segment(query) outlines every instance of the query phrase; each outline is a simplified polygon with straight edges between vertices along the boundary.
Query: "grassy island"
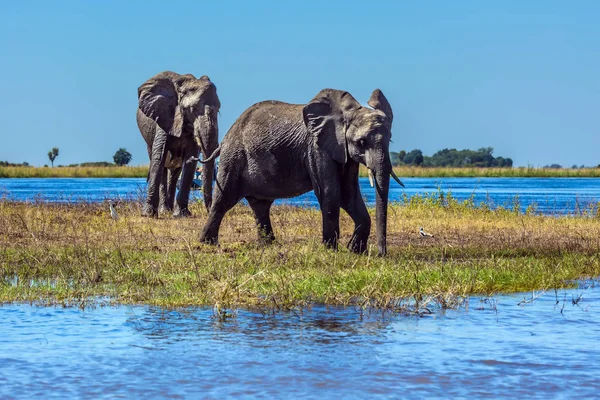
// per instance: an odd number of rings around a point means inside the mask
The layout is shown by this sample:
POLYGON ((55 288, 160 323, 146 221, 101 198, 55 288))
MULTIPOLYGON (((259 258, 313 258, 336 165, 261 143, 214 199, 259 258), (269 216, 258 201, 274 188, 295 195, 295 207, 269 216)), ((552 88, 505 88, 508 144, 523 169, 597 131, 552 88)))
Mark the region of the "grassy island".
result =
POLYGON ((140 177, 147 178, 148 166, 110 166, 104 167, 92 166, 60 167, 43 167, 9 166, 0 166, 0 178, 133 178, 140 177))
MULTIPOLYGON (((578 169, 558 168, 531 168, 521 167, 517 168, 433 167, 400 166, 394 168, 395 173, 400 177, 497 177, 600 177, 600 168, 582 168, 578 169)), ((121 166, 99 167, 94 166, 76 167, 35 167, 13 166, 0 166, 0 178, 49 178, 54 177, 75 178, 79 177, 92 178, 147 178, 148 166, 121 166)), ((361 166, 361 176, 367 177, 367 169, 361 166)))
MULTIPOLYGON (((389 255, 383 259, 372 254, 355 255, 342 248, 337 252, 326 249, 320 244, 321 216, 318 210, 284 206, 275 206, 271 212, 278 243, 264 247, 257 242, 253 216, 248 206, 238 205, 226 216, 221 229, 221 247, 200 244, 198 238, 207 214, 200 204, 193 205, 194 217, 185 219, 166 217, 147 219, 140 217, 140 204, 127 201, 118 205, 119 221, 111 220, 107 204, 37 204, 0 201, 0 302, 26 301, 41 304, 87 305, 99 301, 127 304, 142 303, 166 306, 207 305, 222 310, 249 307, 263 309, 286 309, 318 303, 337 305, 351 304, 386 309, 400 309, 409 303, 423 310, 432 304, 450 308, 469 295, 493 295, 500 292, 516 292, 566 287, 576 278, 600 276, 600 218, 596 207, 585 215, 564 217, 534 215, 505 209, 491 210, 468 201, 458 202, 451 197, 432 196, 414 196, 407 204, 390 206, 388 232, 389 255), (418 233, 420 225, 433 234, 435 238, 421 238, 418 233)), ((353 226, 350 219, 343 212, 341 243, 347 243, 353 226)))

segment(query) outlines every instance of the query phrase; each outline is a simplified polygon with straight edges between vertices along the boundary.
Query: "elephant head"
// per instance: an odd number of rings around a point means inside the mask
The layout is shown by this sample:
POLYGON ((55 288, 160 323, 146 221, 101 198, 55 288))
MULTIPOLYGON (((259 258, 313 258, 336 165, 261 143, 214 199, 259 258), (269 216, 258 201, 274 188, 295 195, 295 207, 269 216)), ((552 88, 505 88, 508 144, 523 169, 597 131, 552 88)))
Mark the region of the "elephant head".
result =
POLYGON ((332 159, 341 164, 352 162, 363 164, 368 168, 370 180, 375 183, 376 193, 376 220, 379 255, 386 255, 387 207, 390 175, 397 179, 393 173, 389 153, 389 146, 393 114, 390 104, 379 89, 374 90, 368 102, 371 108, 361 106, 348 92, 330 89, 324 89, 303 108, 304 123, 312 134, 316 145, 327 153, 332 159))
MULTIPOLYGON (((166 71, 151 78, 138 88, 139 109, 148 117, 155 121, 160 128, 169 135, 182 138, 191 136, 206 158, 216 149, 218 142, 218 126, 217 117, 220 107, 220 103, 217 93, 216 87, 206 75, 197 79, 191 74, 181 75, 170 71, 166 71)), ((214 162, 205 165, 203 175, 205 204, 209 207, 212 199, 212 179, 214 168, 214 162)))

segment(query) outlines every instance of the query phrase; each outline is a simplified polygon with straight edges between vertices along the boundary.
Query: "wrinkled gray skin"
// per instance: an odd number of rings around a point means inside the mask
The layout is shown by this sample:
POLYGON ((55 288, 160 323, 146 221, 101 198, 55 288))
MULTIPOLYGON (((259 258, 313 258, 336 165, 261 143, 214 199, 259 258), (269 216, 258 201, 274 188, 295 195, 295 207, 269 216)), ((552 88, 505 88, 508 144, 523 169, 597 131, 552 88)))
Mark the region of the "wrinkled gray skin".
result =
POLYGON ((217 244, 219 228, 225 213, 244 197, 254 212, 259 231, 259 239, 268 243, 275 240, 269 214, 274 199, 292 197, 313 190, 320 204, 322 215, 322 241, 329 246, 336 249, 339 236, 339 220, 340 208, 344 209, 354 221, 356 227, 348 247, 355 252, 366 251, 371 221, 360 192, 358 178, 359 164, 365 165, 373 172, 376 190, 376 218, 379 255, 386 255, 386 235, 389 180, 392 169, 389 154, 389 146, 393 116, 391 107, 381 91, 376 89, 367 103, 374 109, 362 106, 347 92, 325 88, 305 106, 274 101, 260 102, 247 109, 235 122, 210 160, 220 154, 220 161, 213 204, 201 236, 201 241, 217 244))
MULTIPOLYGON (((151 78, 138 88, 137 124, 146 142, 150 159, 147 196, 142 215, 153 217, 157 217, 159 212, 173 212, 175 216, 187 216, 191 215, 188 209, 189 195, 200 149, 206 159, 218 146, 218 130, 217 115, 220 105, 215 86, 206 75, 198 79, 190 74, 182 75, 168 71, 164 71, 151 78), (174 205, 177 180, 183 168, 181 185, 174 205)), ((214 162, 205 163, 202 174, 204 202, 208 210, 211 206, 214 162)))

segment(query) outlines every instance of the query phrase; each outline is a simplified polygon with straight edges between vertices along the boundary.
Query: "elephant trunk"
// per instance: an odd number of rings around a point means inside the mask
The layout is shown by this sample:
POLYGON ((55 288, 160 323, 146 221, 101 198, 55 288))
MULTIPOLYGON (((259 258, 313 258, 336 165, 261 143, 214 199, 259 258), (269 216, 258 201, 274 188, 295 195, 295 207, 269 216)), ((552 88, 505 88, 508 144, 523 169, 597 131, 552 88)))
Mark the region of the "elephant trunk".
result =
POLYGON ((376 227, 378 250, 380 256, 386 255, 387 251, 386 236, 387 238, 387 212, 390 174, 392 169, 389 157, 385 157, 370 169, 374 176, 376 195, 376 227))
MULTIPOLYGON (((198 123, 197 129, 195 129, 195 135, 196 141, 202 153, 202 158, 206 159, 214 152, 218 144, 218 130, 217 109, 206 105, 204 115, 197 119, 198 123)), ((212 204, 213 180, 215 169, 215 161, 213 160, 203 165, 202 172, 202 187, 205 206, 209 210, 212 204)))

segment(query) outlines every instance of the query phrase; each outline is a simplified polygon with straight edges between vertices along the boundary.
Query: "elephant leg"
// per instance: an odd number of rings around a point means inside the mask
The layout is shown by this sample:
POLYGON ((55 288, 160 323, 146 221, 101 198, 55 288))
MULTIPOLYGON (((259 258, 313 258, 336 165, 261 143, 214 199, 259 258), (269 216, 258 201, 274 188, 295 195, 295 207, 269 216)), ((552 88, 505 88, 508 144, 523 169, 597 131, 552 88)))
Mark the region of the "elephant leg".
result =
POLYGON ((217 184, 218 189, 216 190, 215 197, 212 204, 206 224, 203 229, 200 240, 205 243, 214 244, 218 244, 218 238, 220 225, 227 211, 234 207, 241 198, 235 195, 224 195, 217 184))
POLYGON ((370 234, 371 222, 370 216, 361 195, 358 180, 358 163, 350 167, 350 171, 347 171, 343 181, 343 193, 341 207, 347 212, 354 222, 354 232, 348 246, 350 250, 356 253, 361 253, 366 251, 368 238, 370 234))
MULTIPOLYGON (((181 182, 179 190, 177 194, 176 201, 175 209, 173 215, 177 217, 188 217, 192 215, 188 208, 189 202, 189 197, 192 183, 197 163, 195 162, 188 163, 184 162, 183 171, 181 175, 181 182)), ((184 156, 184 160, 188 159, 184 156)))
POLYGON ((323 227, 322 242, 328 247, 337 250, 339 235, 339 222, 340 208, 339 204, 334 204, 331 202, 326 200, 321 202, 322 220, 323 227))
POLYGON ((342 190, 341 170, 338 164, 320 160, 318 160, 311 164, 313 189, 320 205, 322 216, 322 242, 328 247, 337 250, 339 235, 339 220, 342 190))
POLYGON ((259 241, 268 244, 272 243, 275 239, 275 238, 270 218, 270 210, 273 200, 260 200, 248 195, 246 198, 254 213, 258 231, 258 235, 259 241))
POLYGON ((170 170, 164 168, 162 173, 160 186, 159 193, 159 213, 169 211, 168 202, 168 175, 170 170))
POLYGON ((371 220, 365 204, 358 189, 349 197, 344 199, 342 203, 342 208, 347 212, 354 222, 354 231, 351 239, 348 244, 348 248, 355 253, 364 253, 367 249, 368 238, 370 234, 371 220))
POLYGON ((173 211, 175 197, 177 184, 178 179, 181 172, 181 168, 176 168, 168 171, 168 177, 166 183, 166 198, 165 205, 166 211, 171 212, 173 211))
POLYGON ((337 249, 339 234, 340 197, 339 190, 331 190, 334 188, 329 188, 322 189, 320 185, 314 188, 320 205, 322 216, 322 241, 327 247, 338 250, 337 249))
POLYGON ((151 156, 148 176, 147 189, 147 196, 145 204, 143 208, 142 215, 145 216, 157 218, 158 216, 159 193, 165 167, 165 160, 167 148, 167 134, 157 126, 157 131, 152 144, 151 156))

